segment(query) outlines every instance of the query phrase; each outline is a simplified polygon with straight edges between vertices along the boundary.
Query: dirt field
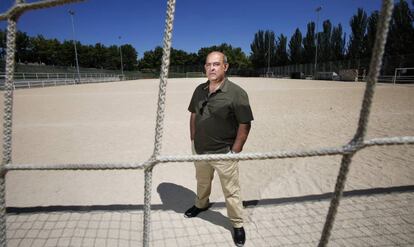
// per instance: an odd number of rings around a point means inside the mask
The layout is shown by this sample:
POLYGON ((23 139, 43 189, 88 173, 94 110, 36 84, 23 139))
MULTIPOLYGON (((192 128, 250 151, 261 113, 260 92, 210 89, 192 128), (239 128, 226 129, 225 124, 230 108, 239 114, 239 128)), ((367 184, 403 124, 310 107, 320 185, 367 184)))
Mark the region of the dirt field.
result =
MULTIPOLYGON (((143 162, 149 158, 153 150, 156 105, 159 80, 139 80, 135 81, 17 90, 14 95, 13 164, 25 164, 143 162)), ((257 152, 339 146, 348 142, 355 134, 365 83, 251 78, 229 78, 248 91, 255 119, 244 152, 257 152)), ((48 205, 86 205, 143 204, 143 171, 12 171, 7 174, 7 188, 6 205, 17 207, 48 205)), ((341 156, 259 161, 244 161, 240 163, 243 200, 255 200, 320 194, 333 191, 341 156)), ((414 185, 414 145, 392 147, 374 147, 363 150, 354 157, 345 190, 350 190, 408 185, 414 185)), ((376 90, 369 125, 367 138, 414 135, 414 87, 410 85, 394 85, 378 84, 376 90)), ((168 83, 164 135, 162 153, 171 155, 191 153, 189 137, 189 115, 187 108, 193 91, 197 84, 206 81, 201 79, 170 79, 168 83)), ((162 183, 170 183, 195 191, 194 165, 188 163, 158 165, 154 170, 152 202, 156 204, 162 203, 157 188, 162 183)), ((211 201, 224 202, 218 179, 215 178, 211 201)))

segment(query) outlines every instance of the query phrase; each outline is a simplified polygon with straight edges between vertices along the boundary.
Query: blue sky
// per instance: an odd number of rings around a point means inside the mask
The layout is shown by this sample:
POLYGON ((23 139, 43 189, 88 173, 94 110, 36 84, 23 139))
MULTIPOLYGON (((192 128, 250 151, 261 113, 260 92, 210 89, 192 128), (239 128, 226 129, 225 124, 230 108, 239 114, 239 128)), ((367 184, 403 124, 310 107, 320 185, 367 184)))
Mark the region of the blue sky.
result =
MULTIPOLYGON (((369 14, 375 10, 380 10, 381 0, 231 0, 177 0, 173 36, 173 47, 190 52, 197 52, 199 48, 220 44, 225 42, 237 47, 241 47, 246 54, 250 55, 250 45, 256 32, 260 29, 264 30, 271 29, 278 35, 282 33, 288 36, 288 40, 297 27, 306 35, 306 26, 309 21, 316 21, 316 14, 315 9, 319 6, 323 6, 320 16, 320 24, 323 20, 330 19, 334 26, 341 23, 346 33, 350 35, 349 20, 360 6, 369 14)), ((150 50, 162 44, 166 11, 166 0, 91 0, 52 8, 27 12, 19 19, 18 28, 32 36, 40 34, 47 38, 56 38, 61 41, 72 39, 72 30, 70 17, 68 13, 69 8, 76 12, 74 18, 77 39, 83 44, 94 44, 99 42, 106 45, 129 43, 135 47, 141 59, 144 51, 150 50)), ((0 12, 2 13, 9 9, 14 0, 0 0, 0 12)), ((0 28, 5 28, 6 22, 1 20, 0 28)), ((36 2, 30 0, 26 2, 36 2)))

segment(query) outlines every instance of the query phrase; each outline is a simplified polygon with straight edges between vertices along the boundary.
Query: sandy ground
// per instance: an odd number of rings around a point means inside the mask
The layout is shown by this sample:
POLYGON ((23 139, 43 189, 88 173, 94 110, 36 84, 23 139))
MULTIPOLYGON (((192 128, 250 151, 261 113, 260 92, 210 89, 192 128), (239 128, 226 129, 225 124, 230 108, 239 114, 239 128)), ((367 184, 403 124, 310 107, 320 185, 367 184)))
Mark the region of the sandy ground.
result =
MULTIPOLYGON (((149 158, 153 149, 156 103, 158 94, 158 80, 139 80, 135 81, 16 90, 14 97, 13 164, 143 162, 149 158)), ((250 78, 230 78, 248 91, 255 119, 244 152, 256 152, 338 146, 347 143, 353 136, 356 129, 365 83, 250 78)), ((8 207, 22 207, 56 205, 88 205, 143 204, 143 170, 106 171, 13 171, 8 173, 6 179, 6 202, 8 207)), ((320 194, 333 191, 341 156, 326 157, 240 162, 242 194, 244 200, 255 200, 320 194)), ((394 147, 373 147, 361 151, 354 157, 347 183, 346 190, 414 185, 414 146, 398 146, 394 147)), ((414 87, 410 85, 392 85, 378 84, 376 90, 368 131, 368 138, 395 136, 414 135, 414 87)), ((168 83, 164 135, 162 152, 169 155, 190 154, 188 104, 195 87, 206 79, 170 79, 168 83)), ((195 192, 194 166, 190 163, 159 164, 154 170, 152 201, 155 205, 163 202, 159 190, 161 184, 170 183, 195 192)), ((224 202, 217 177, 214 181, 211 201, 224 202)))

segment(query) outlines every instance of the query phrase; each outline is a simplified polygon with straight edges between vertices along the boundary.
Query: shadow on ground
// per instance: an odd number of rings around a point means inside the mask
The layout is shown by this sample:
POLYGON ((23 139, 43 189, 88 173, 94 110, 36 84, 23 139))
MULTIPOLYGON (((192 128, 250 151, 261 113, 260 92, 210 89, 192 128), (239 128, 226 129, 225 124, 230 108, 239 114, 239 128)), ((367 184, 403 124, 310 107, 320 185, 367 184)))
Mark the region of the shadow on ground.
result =
MULTIPOLYGON (((157 188, 157 192, 158 192, 162 202, 160 209, 163 210, 172 210, 180 214, 184 217, 184 212, 194 204, 194 200, 196 196, 194 192, 182 186, 176 184, 170 183, 161 183, 157 188)), ((230 231, 232 230, 231 226, 228 220, 229 219, 219 212, 214 211, 210 208, 209 210, 201 213, 196 217, 198 217, 213 224, 220 226, 230 231)))
MULTIPOLYGON (((190 207, 194 204, 195 194, 194 192, 182 186, 171 183, 162 183, 156 188, 159 194, 163 204, 151 204, 151 210, 172 210, 178 213, 182 214, 190 207)), ((144 210, 144 204, 112 204, 110 205, 54 205, 46 206, 24 207, 6 207, 6 213, 10 214, 38 213, 43 212, 66 212, 70 211, 77 212, 106 211, 144 210)), ((295 197, 277 198, 243 201, 244 207, 253 207, 269 205, 275 206, 275 205, 299 203, 314 201, 330 200, 333 196, 333 192, 320 194, 300 196, 295 197)), ((414 185, 406 185, 402 186, 397 186, 393 187, 361 189, 349 191, 344 191, 343 198, 362 196, 379 195, 393 193, 397 193, 414 192, 414 185)), ((201 213, 199 217, 214 224, 218 225, 230 230, 230 223, 226 217, 220 213, 210 210, 201 213)), ((211 208, 221 208, 225 207, 225 202, 214 202, 211 208)))

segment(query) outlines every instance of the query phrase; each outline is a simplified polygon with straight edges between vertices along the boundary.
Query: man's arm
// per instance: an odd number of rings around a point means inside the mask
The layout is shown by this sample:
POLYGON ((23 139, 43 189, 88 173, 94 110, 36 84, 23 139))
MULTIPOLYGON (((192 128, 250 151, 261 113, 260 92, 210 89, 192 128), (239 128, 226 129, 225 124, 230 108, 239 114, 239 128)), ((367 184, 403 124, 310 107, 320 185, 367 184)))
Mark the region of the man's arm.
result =
POLYGON ((191 113, 190 120, 190 136, 192 142, 194 140, 195 132, 195 123, 196 113, 191 113))
POLYGON ((239 126, 236 138, 234 143, 232 147, 232 151, 236 153, 237 153, 241 152, 246 141, 251 127, 251 124, 249 123, 247 124, 239 124, 239 126))

